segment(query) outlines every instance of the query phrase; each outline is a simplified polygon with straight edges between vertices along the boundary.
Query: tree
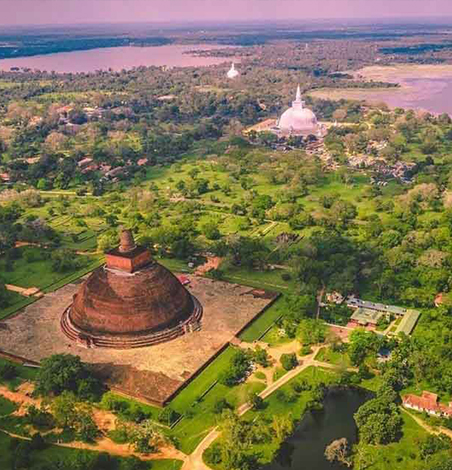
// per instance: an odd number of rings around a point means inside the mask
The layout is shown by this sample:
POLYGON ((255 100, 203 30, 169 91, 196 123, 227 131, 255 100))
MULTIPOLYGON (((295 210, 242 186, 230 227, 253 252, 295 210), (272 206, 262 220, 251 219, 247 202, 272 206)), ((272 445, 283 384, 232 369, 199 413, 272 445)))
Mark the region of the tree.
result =
POLYGON ((282 367, 287 371, 294 369, 298 364, 298 361, 295 353, 291 353, 293 354, 282 354, 280 360, 282 367))
POLYGON ((376 398, 370 400, 361 406, 354 416, 355 421, 358 428, 360 440, 364 443, 373 444, 387 444, 395 441, 400 437, 403 423, 399 408, 394 402, 397 397, 396 393, 388 387, 382 387, 377 391, 376 398))
POLYGON ((73 270, 79 267, 79 261, 75 254, 72 250, 64 248, 54 250, 51 254, 52 266, 52 270, 59 272, 64 272, 73 270))
POLYGON ((262 409, 264 404, 264 402, 263 398, 258 395, 258 394, 254 392, 249 395, 248 402, 252 410, 256 411, 262 409))
MULTIPOLYGON (((17 370, 16 366, 10 363, 3 363, 5 364, 0 364, 0 381, 5 380, 9 381, 10 380, 14 379, 17 375, 17 370)), ((1 294, 0 296, 0 301, 1 299, 1 294)))
POLYGON ((325 449, 325 457, 328 461, 332 463, 336 461, 340 462, 348 467, 352 467, 353 463, 350 457, 350 450, 347 438, 342 438, 332 441, 325 449))
POLYGON ((261 347, 258 344, 255 349, 253 354, 253 358, 254 362, 263 367, 268 367, 269 363, 269 356, 266 350, 261 347))
POLYGON ((79 392, 80 382, 89 380, 91 392, 96 395, 100 390, 100 384, 92 375, 86 364, 81 361, 79 356, 74 356, 70 354, 56 354, 42 360, 41 365, 36 378, 36 391, 42 395, 50 395, 48 394, 58 395, 65 391, 69 391, 75 394, 79 392))
POLYGON ((208 240, 217 240, 221 238, 221 234, 218 227, 218 223, 214 220, 210 220, 208 221, 202 225, 201 229, 205 236, 208 240))
POLYGON ((278 443, 282 443, 284 441, 293 433, 294 427, 294 423, 291 417, 287 415, 274 415, 272 421, 271 425, 274 435, 275 439, 278 443))
POLYGON ((51 411, 54 418, 56 422, 60 427, 64 428, 68 428, 72 427, 76 419, 76 398, 74 394, 67 391, 63 391, 60 395, 53 400, 51 404, 51 411))
POLYGON ((327 328, 324 322, 321 320, 306 318, 300 321, 297 335, 301 342, 305 345, 312 345, 322 343, 324 342, 327 336, 327 328))

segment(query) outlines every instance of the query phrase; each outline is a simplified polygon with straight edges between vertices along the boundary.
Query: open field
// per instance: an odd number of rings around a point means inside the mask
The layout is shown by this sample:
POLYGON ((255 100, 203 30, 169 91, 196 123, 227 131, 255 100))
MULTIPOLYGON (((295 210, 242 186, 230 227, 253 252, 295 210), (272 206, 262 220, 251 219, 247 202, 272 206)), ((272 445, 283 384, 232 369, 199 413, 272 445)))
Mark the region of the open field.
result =
POLYGON ((272 305, 267 309, 246 328, 239 336, 240 340, 250 343, 260 338, 274 323, 279 318, 284 315, 284 302, 282 298, 280 298, 272 305))

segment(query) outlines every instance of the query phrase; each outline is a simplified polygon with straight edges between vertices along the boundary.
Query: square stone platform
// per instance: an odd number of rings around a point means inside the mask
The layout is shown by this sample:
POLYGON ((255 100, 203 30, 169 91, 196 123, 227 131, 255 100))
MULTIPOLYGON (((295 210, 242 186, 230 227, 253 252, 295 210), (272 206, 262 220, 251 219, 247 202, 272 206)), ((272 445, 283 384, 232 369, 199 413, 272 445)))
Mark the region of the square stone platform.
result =
POLYGON ((176 392, 214 357, 249 323, 277 297, 275 293, 195 276, 187 275, 191 282, 187 289, 200 301, 203 307, 202 327, 200 331, 190 333, 169 342, 139 349, 118 350, 98 348, 89 349, 70 341, 60 330, 60 318, 65 308, 71 304, 73 295, 77 292, 80 284, 69 284, 55 292, 48 294, 9 319, 2 322, 7 327, 0 329, 0 351, 23 357, 31 361, 38 361, 55 353, 68 353, 80 356, 83 361, 94 365, 96 370, 112 389, 160 406, 167 402, 176 392))

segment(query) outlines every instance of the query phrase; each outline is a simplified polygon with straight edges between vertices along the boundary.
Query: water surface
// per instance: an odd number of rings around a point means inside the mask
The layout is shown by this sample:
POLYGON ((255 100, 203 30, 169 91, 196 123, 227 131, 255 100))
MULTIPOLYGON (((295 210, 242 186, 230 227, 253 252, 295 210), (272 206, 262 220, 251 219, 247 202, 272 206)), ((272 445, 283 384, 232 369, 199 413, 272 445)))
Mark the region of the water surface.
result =
POLYGON ((305 417, 297 428, 293 436, 286 441, 281 450, 280 455, 272 464, 266 466, 264 470, 344 470, 344 466, 337 463, 332 464, 327 461, 324 456, 325 447, 330 444, 333 440, 346 437, 350 445, 356 442, 357 438, 355 423, 352 416, 358 409, 370 397, 366 392, 359 390, 348 390, 344 391, 329 392, 324 402, 324 412, 320 413, 309 414, 305 417))
POLYGON ((98 70, 107 70, 111 69, 115 71, 141 66, 199 67, 219 64, 225 62, 230 62, 231 59, 222 57, 205 57, 188 54, 189 51, 224 49, 226 46, 201 45, 170 45, 146 47, 133 47, 135 46, 103 48, 81 51, 66 52, 13 59, 0 59, 0 70, 10 71, 11 67, 27 68, 44 71, 62 73, 94 72, 98 70))
POLYGON ((364 100, 372 104, 386 103, 391 108, 399 107, 407 109, 422 110, 435 114, 447 113, 452 115, 452 66, 444 64, 430 66, 420 65, 371 66, 354 72, 355 77, 361 79, 396 83, 401 86, 397 88, 341 89, 327 89, 315 90, 309 94, 316 97, 336 100, 345 99, 364 100))

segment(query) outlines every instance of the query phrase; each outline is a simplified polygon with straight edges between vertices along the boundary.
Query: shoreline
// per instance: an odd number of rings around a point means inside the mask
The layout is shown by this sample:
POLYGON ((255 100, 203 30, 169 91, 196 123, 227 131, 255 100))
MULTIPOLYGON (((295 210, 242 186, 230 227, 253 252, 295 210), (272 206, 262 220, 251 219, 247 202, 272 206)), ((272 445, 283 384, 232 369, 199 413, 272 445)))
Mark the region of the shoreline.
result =
POLYGON ((398 64, 389 66, 373 65, 351 72, 355 80, 369 81, 378 81, 398 84, 400 87, 388 88, 321 88, 310 91, 309 95, 315 98, 337 100, 343 99, 367 102, 372 105, 384 103, 391 109, 399 107, 416 111, 427 112, 437 116, 443 113, 452 114, 452 104, 441 98, 442 94, 451 96, 448 88, 452 88, 452 65, 447 64, 437 65, 424 65, 398 64))

